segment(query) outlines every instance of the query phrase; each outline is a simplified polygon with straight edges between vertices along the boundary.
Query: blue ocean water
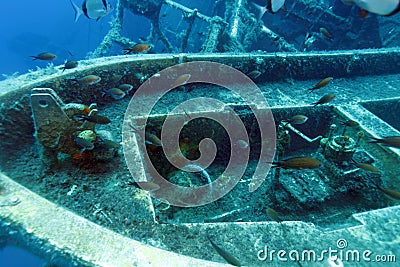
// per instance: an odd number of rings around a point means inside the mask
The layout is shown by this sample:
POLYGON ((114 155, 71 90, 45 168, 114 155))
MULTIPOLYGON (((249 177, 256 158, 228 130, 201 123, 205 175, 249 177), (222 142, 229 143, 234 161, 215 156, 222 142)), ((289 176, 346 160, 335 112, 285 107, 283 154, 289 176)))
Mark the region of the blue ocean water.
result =
MULTIPOLYGON (((4 80, 4 75, 11 75, 16 72, 20 74, 25 73, 29 70, 36 70, 37 66, 43 68, 47 66, 48 62, 34 61, 29 56, 48 51, 57 55, 57 59, 51 62, 55 65, 61 65, 68 59, 80 60, 85 58, 89 52, 94 51, 110 28, 110 23, 114 17, 117 0, 109 0, 115 11, 97 21, 88 19, 83 14, 75 24, 74 19, 74 11, 69 0, 55 1, 47 0, 39 1, 26 1, 22 4, 18 1, 5 1, 2 5, 0 19, 0 80, 4 80)), ((149 35, 150 22, 147 18, 125 11, 122 34, 135 42, 139 42, 141 38, 149 35)), ((196 8, 201 12, 206 15, 214 1, 197 1, 176 1, 183 3, 190 8, 196 8)), ((181 18, 180 13, 169 10, 168 15, 169 25, 163 25, 175 28, 175 16, 181 18)), ((119 47, 118 50, 111 50, 109 55, 123 54, 119 47)), ((83 0, 73 0, 77 6, 82 6, 83 0)))
POLYGON ((5 247, 0 249, 0 266, 5 267, 42 267, 45 263, 46 261, 40 258, 28 251, 18 247, 14 246, 7 246, 5 247))
MULTIPOLYGON (((36 69, 36 66, 45 67, 47 62, 32 61, 31 55, 35 55, 42 52, 47 51, 57 54, 58 58, 53 63, 60 66, 66 59, 83 59, 89 51, 94 50, 110 27, 109 22, 112 18, 112 14, 107 16, 98 21, 88 19, 82 15, 76 23, 74 21, 74 11, 69 0, 56 1, 48 0, 36 1, 3 1, 1 10, 0 21, 0 56, 1 60, 0 67, 0 74, 5 74, 9 75, 15 72, 24 73, 29 69, 36 69)), ((83 1, 78 0, 74 0, 79 7, 83 1)), ((109 2, 114 6, 117 0, 109 2)))

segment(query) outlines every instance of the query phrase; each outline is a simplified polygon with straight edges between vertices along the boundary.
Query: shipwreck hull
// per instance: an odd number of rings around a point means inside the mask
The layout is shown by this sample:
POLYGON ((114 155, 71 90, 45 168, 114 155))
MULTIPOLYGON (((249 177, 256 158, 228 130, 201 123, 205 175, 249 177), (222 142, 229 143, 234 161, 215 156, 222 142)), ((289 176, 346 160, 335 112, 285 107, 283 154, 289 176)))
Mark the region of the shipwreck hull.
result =
MULTIPOLYGON (((114 177, 104 183, 104 189, 96 182, 78 175, 79 167, 70 164, 70 159, 65 155, 59 160, 68 165, 54 170, 52 174, 38 175, 41 165, 13 177, 19 167, 18 158, 35 153, 34 162, 40 164, 40 149, 34 137, 35 130, 31 108, 31 90, 35 88, 52 88, 65 103, 97 103, 100 111, 125 111, 130 95, 120 102, 104 96, 103 91, 118 84, 128 83, 137 88, 148 78, 164 69, 181 63, 207 61, 225 64, 246 73, 257 70, 262 74, 255 81, 267 99, 276 123, 298 113, 307 114, 315 123, 312 130, 303 129, 306 134, 313 137, 328 135, 330 125, 344 119, 359 121, 361 130, 366 136, 379 137, 399 134, 397 122, 393 119, 382 120, 381 108, 386 108, 389 113, 398 111, 400 71, 400 49, 382 49, 378 50, 340 51, 311 53, 235 54, 169 54, 121 56, 80 61, 79 67, 62 72, 55 66, 2 81, 0 97, 1 101, 0 133, 2 154, 0 160, 1 173, 0 214, 2 231, 9 234, 16 242, 29 247, 36 253, 48 258, 56 258, 61 265, 117 266, 223 266, 223 261, 207 243, 206 233, 246 265, 264 264, 268 262, 271 266, 290 266, 291 262, 263 259, 265 246, 271 249, 301 250, 346 249, 338 243, 341 238, 349 244, 349 248, 362 252, 368 250, 381 255, 399 255, 399 205, 373 188, 366 190, 367 197, 378 196, 374 205, 359 199, 363 192, 359 187, 352 206, 345 206, 344 211, 337 207, 324 212, 303 203, 300 196, 290 189, 288 179, 293 174, 283 171, 278 178, 275 198, 264 200, 263 196, 269 191, 270 182, 280 174, 268 174, 266 181, 249 199, 222 201, 218 206, 200 208, 195 212, 171 208, 167 211, 157 208, 159 203, 146 192, 123 184, 130 174, 121 162, 115 169, 107 165, 99 177, 114 177), (325 91, 337 94, 337 99, 327 106, 317 110, 310 106, 323 94, 309 95, 307 89, 327 76, 334 76, 334 85, 325 91), (118 197, 91 199, 76 207, 71 203, 92 197, 91 192, 98 190, 100 195, 110 193, 109 187, 118 188, 131 196, 132 207, 121 207, 111 201, 118 202, 118 197), (247 207, 257 203, 264 208, 268 206, 280 207, 283 222, 272 221, 259 207, 247 207), (75 80, 90 73, 102 78, 96 86, 83 86, 75 80), (298 203, 291 207, 285 207, 288 195, 298 203), (311 209, 310 216, 301 216, 301 207, 311 209), (65 174, 63 185, 52 178, 65 174), (89 217, 82 212, 90 207, 89 217), (125 221, 117 213, 124 213, 125 221), (93 203, 101 203, 93 209, 93 203), (76 184, 76 191, 70 189, 76 184)), ((400 152, 394 148, 385 148, 364 141, 363 146, 370 156, 383 170, 382 182, 387 187, 398 191, 400 152)), ((117 141, 121 140, 123 114, 119 114, 107 129, 113 133, 117 141)), ((250 111, 241 107, 245 104, 228 100, 226 104, 245 117, 244 121, 251 126, 250 111)), ((142 167, 136 171, 141 180, 146 180, 146 164, 142 158, 143 151, 137 146, 135 154, 142 167)), ((288 151, 305 150, 315 154, 319 145, 309 145, 299 140, 288 151)), ((151 116, 154 121, 162 120, 168 113, 162 107, 151 116)), ((333 192, 327 206, 337 205, 333 192)), ((248 189, 239 184, 233 195, 248 189)), ((312 266, 313 261, 302 261, 302 266, 312 266)), ((192 91, 205 96, 200 87, 192 91)), ((349 135, 356 136, 357 131, 350 131, 349 135)), ((222 137, 215 133, 216 140, 222 137)), ((331 182, 322 179, 327 185, 331 182)), ((290 137, 296 140, 296 134, 290 137)), ((348 262, 349 267, 355 262, 348 262)))

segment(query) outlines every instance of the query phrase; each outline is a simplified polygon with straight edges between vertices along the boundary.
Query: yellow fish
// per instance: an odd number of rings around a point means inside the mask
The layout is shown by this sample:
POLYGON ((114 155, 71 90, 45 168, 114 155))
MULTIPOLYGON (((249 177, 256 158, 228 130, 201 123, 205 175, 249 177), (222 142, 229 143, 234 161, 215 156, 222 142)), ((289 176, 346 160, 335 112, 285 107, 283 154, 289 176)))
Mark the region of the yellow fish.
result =
MULTIPOLYGON (((273 165, 272 168, 279 167, 286 169, 312 169, 320 167, 322 163, 316 159, 309 157, 295 157, 287 159, 276 162, 272 162, 273 165)), ((265 162, 268 163, 272 163, 270 162, 265 162)))
POLYGON ((309 92, 313 92, 314 90, 319 89, 325 86, 333 80, 333 77, 328 77, 324 79, 319 82, 313 87, 307 90, 309 90, 309 92))
POLYGON ((387 195, 395 199, 400 200, 400 192, 394 190, 381 188, 380 186, 377 186, 378 189, 387 195))

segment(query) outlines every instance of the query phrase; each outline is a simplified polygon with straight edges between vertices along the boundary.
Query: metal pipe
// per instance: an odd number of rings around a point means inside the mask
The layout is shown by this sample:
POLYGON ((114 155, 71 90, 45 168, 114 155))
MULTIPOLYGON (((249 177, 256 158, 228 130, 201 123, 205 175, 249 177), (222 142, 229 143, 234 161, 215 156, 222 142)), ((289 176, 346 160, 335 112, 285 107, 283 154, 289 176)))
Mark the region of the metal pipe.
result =
POLYGON ((321 137, 323 136, 318 136, 312 139, 301 132, 295 128, 289 123, 286 127, 287 128, 291 130, 305 140, 310 143, 317 141, 323 138, 321 137))

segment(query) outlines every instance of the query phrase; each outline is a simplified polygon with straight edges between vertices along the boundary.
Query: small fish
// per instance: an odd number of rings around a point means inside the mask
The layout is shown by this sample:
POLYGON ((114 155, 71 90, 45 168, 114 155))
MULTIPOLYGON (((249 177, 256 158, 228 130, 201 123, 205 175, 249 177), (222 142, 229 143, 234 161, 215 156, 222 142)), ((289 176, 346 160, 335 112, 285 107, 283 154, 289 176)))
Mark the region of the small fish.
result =
POLYGON ((142 181, 140 182, 134 182, 133 185, 134 186, 137 188, 142 189, 149 192, 158 190, 161 187, 157 184, 152 182, 142 181))
POLYGON ((326 28, 322 27, 319 29, 322 35, 328 39, 331 39, 329 40, 333 39, 331 34, 330 33, 326 28))
POLYGON ((315 105, 314 106, 314 107, 318 105, 327 103, 333 100, 336 96, 337 95, 332 94, 328 94, 326 95, 325 95, 316 102, 311 104, 315 105))
POLYGON ((122 84, 118 86, 118 89, 120 89, 125 92, 128 93, 133 89, 133 86, 130 84, 122 84))
POLYGON ((241 139, 239 140, 238 140, 236 144, 237 144, 239 148, 244 149, 245 149, 249 147, 249 144, 245 141, 241 139))
POLYGON ((377 186, 378 189, 387 195, 395 199, 400 200, 400 192, 394 190, 381 188, 380 186, 377 186))
POLYGON ((77 114, 73 116, 73 120, 81 122, 86 121, 92 122, 98 124, 107 124, 111 122, 111 120, 104 116, 98 115, 90 115, 92 116, 77 114))
POLYGON ((130 48, 126 48, 122 49, 126 52, 123 54, 134 54, 145 53, 149 51, 152 47, 150 44, 146 43, 139 43, 137 44, 136 44, 130 48))
POLYGON ((80 154, 81 152, 81 154, 85 151, 89 150, 93 150, 94 148, 94 143, 87 139, 79 137, 76 137, 74 140, 75 144, 79 147, 81 148, 80 154))
POLYGON ((307 90, 309 90, 309 92, 313 92, 314 90, 319 89, 325 86, 333 80, 333 77, 328 77, 324 79, 319 82, 313 87, 307 90))
POLYGON ((78 66, 78 62, 76 61, 67 61, 64 65, 64 66, 59 69, 62 69, 63 73, 66 69, 72 69, 78 66))
POLYGON ((116 100, 119 100, 125 97, 126 95, 126 93, 120 89, 118 88, 111 88, 109 89, 104 91, 103 94, 107 95, 111 97, 116 100))
POLYGON ((145 134, 145 143, 151 145, 159 147, 163 146, 162 145, 162 143, 160 139, 155 135, 146 131, 145 134))
POLYGON ((348 4, 355 4, 360 7, 362 12, 366 14, 366 12, 374 13, 375 14, 385 16, 390 16, 395 14, 399 12, 400 10, 400 1, 398 0, 342 0, 343 3, 348 4))
POLYGON ((342 125, 348 127, 355 127, 359 126, 359 123, 353 120, 348 120, 340 122, 341 124, 342 125))
POLYGON ((96 145, 96 147, 103 149, 109 150, 110 149, 118 149, 120 146, 120 144, 114 141, 106 139, 102 140, 100 140, 96 145))
POLYGON ((50 61, 55 59, 58 57, 54 54, 49 52, 45 52, 41 53, 35 56, 29 56, 33 58, 33 60, 39 60, 50 61))
POLYGON ((379 172, 379 170, 374 166, 370 164, 366 163, 359 163, 353 160, 353 162, 357 168, 362 169, 366 171, 373 172, 379 172))
POLYGON ((287 159, 276 162, 265 162, 268 163, 273 164, 272 168, 279 167, 286 169, 312 169, 320 167, 322 164, 319 160, 309 157, 295 157, 287 159))
POLYGON ((234 266, 241 266, 241 263, 231 254, 225 250, 220 247, 212 241, 207 232, 206 236, 209 241, 214 249, 216 250, 219 255, 225 259, 225 261, 234 266))
POLYGON ((95 19, 97 21, 108 14, 114 10, 109 2, 108 4, 106 0, 85 0, 82 4, 82 8, 80 8, 71 0, 70 1, 72 6, 75 12, 75 23, 79 19, 80 15, 84 14, 87 18, 91 19, 95 19))
POLYGON ((267 215, 272 219, 277 222, 281 222, 282 220, 279 216, 277 212, 273 209, 269 207, 266 210, 267 215))
POLYGON ((114 76, 113 74, 110 80, 112 81, 110 82, 113 82, 118 83, 125 75, 118 74, 114 74, 114 76))
POLYGON ((250 72, 246 75, 249 77, 253 80, 258 78, 262 73, 261 72, 257 70, 254 70, 250 72))
POLYGON ((191 74, 183 74, 181 75, 177 78, 176 79, 174 83, 173 87, 176 87, 184 85, 188 82, 191 77, 191 74))
MULTIPOLYGON (((145 131, 145 144, 151 145, 157 147, 162 147, 162 141, 155 135, 147 131, 145 131)), ((138 131, 134 125, 129 125, 133 130, 134 132, 138 132, 138 131)))
POLYGON ((305 123, 308 119, 308 117, 304 115, 294 115, 285 125, 285 126, 290 123, 291 124, 301 124, 305 123))
POLYGON ((99 76, 95 75, 88 75, 83 77, 79 79, 78 80, 78 81, 80 84, 91 85, 95 84, 101 81, 101 78, 99 76))
POLYGON ((372 137, 373 140, 369 141, 371 143, 380 143, 387 146, 398 148, 400 148, 400 136, 387 136, 389 137, 380 138, 382 139, 372 137))

